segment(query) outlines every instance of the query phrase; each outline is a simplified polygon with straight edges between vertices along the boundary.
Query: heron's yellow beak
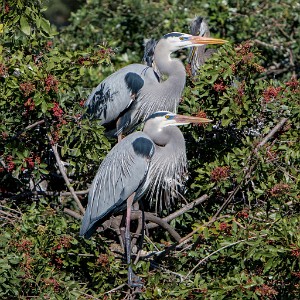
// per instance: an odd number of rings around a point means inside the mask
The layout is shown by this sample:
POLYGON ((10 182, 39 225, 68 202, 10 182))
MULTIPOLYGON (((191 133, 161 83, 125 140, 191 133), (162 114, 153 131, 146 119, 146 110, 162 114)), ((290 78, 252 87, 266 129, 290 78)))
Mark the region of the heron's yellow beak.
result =
POLYGON ((179 125, 182 124, 191 124, 189 123, 200 124, 209 123, 214 121, 206 118, 190 116, 183 115, 179 115, 177 114, 174 118, 175 122, 179 125))
POLYGON ((191 35, 190 40, 193 44, 200 44, 198 45, 205 44, 223 44, 229 41, 221 39, 216 38, 212 38, 203 36, 192 36, 191 35))

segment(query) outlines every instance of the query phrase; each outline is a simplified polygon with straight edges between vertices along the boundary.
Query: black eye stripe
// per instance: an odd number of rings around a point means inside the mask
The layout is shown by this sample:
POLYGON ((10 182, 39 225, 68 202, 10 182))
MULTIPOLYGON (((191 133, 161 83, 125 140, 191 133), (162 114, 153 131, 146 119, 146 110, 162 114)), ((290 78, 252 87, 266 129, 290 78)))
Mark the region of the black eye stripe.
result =
POLYGON ((171 37, 178 37, 182 36, 182 33, 171 32, 173 33, 169 33, 163 36, 163 38, 166 38, 164 39, 171 37))

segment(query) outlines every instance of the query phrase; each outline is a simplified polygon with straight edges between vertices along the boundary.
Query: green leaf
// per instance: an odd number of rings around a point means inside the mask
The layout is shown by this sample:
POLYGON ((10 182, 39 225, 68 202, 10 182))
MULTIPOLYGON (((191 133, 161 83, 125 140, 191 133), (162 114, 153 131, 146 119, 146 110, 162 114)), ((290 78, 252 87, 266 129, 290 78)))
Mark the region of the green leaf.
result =
POLYGON ((229 109, 229 107, 225 107, 221 110, 220 115, 226 115, 228 113, 229 109))
POLYGON ((222 126, 226 127, 230 124, 231 120, 232 119, 222 119, 222 126))
POLYGON ((42 29, 44 29, 42 30, 46 32, 45 33, 49 34, 51 30, 50 22, 47 20, 43 18, 40 19, 42 29))
POLYGON ((24 16, 21 16, 20 21, 21 31, 27 35, 30 35, 31 29, 31 28, 27 20, 24 16))

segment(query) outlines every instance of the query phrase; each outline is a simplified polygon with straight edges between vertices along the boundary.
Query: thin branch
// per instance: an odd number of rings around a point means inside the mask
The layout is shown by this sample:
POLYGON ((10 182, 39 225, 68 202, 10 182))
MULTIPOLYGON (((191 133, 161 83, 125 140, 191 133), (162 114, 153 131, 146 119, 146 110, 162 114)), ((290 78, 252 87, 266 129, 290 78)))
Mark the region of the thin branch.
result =
POLYGON ((198 267, 212 256, 217 253, 225 249, 233 246, 240 243, 252 240, 258 238, 267 236, 267 234, 263 234, 265 235, 260 235, 256 236, 246 239, 240 240, 222 247, 219 249, 211 253, 207 256, 200 260, 188 273, 184 278, 185 281, 198 267))
MULTIPOLYGON (((215 214, 212 219, 214 221, 231 201, 240 189, 242 185, 246 182, 248 182, 250 176, 253 170, 257 163, 256 161, 254 164, 249 167, 245 175, 243 180, 237 185, 223 204, 215 214)), ((259 149, 267 143, 282 127, 286 122, 289 118, 282 118, 279 122, 263 139, 255 148, 252 153, 257 154, 259 149)), ((249 159, 251 159, 253 155, 251 155, 249 159)))
POLYGON ((282 128, 285 123, 287 122, 288 118, 282 118, 279 122, 265 137, 256 147, 254 150, 255 153, 257 153, 258 149, 265 145, 277 132, 278 131, 282 128))
POLYGON ((74 190, 64 169, 64 167, 61 161, 59 154, 57 150, 57 144, 54 144, 53 146, 53 140, 50 134, 48 132, 48 136, 50 143, 51 147, 53 151, 60 171, 70 192, 78 206, 81 212, 84 214, 85 210, 82 205, 74 190))
POLYGON ((67 208, 64 208, 63 211, 64 212, 69 215, 77 219, 82 220, 83 216, 72 210, 67 208))
POLYGON ((288 50, 289 52, 290 64, 294 69, 293 76, 296 77, 295 66, 293 51, 290 47, 288 50))
POLYGON ((274 50, 277 48, 279 48, 283 45, 275 44, 269 44, 265 42, 261 41, 257 39, 254 39, 253 42, 257 44, 268 48, 272 48, 274 50))
POLYGON ((45 123, 45 121, 43 120, 39 120, 41 121, 38 121, 30 125, 28 125, 28 126, 24 128, 24 131, 31 129, 41 124, 45 123))
POLYGON ((0 208, 1 210, 6 209, 15 213, 22 215, 22 212, 8 207, 0 204, 0 208))
POLYGON ((6 170, 6 166, 4 161, 1 157, 0 159, 0 162, 4 169, 5 168, 6 170))
POLYGON ((21 217, 10 213, 6 212, 2 210, 0 210, 0 215, 4 215, 13 219, 13 218, 17 219, 21 219, 21 217))
POLYGON ((24 132, 35 127, 44 123, 45 123, 45 120, 40 120, 34 123, 29 125, 22 130, 18 131, 12 138, 12 139, 16 139, 18 137, 24 132))
POLYGON ((112 293, 124 287, 125 286, 127 285, 125 284, 121 284, 121 285, 115 288, 104 293, 103 295, 112 293))
POLYGON ((175 272, 172 271, 168 269, 157 264, 153 264, 153 262, 150 264, 156 268, 160 269, 165 272, 173 275, 180 278, 180 282, 183 282, 185 280, 185 276, 179 273, 175 272))
MULTIPOLYGON (((174 228, 173 228, 166 222, 162 219, 149 212, 145 212, 145 221, 149 221, 157 224, 169 232, 169 233, 177 242, 181 239, 180 235, 176 232, 174 228)), ((122 216, 118 216, 116 217, 112 217, 103 223, 101 225, 100 231, 104 231, 108 228, 113 228, 111 229, 118 228, 120 225, 120 221, 121 223, 122 216)), ((141 211, 132 211, 131 216, 131 220, 136 220, 140 218, 142 213, 141 211)))
MULTIPOLYGON (((169 223, 172 220, 178 217, 199 204, 203 203, 204 202, 209 198, 207 194, 204 194, 204 195, 198 198, 184 206, 180 209, 164 218, 162 220, 169 223)), ((158 224, 151 223, 147 225, 148 229, 152 229, 158 226, 158 224)))
MULTIPOLYGON (((162 219, 158 217, 153 215, 152 213, 146 212, 145 213, 145 220, 148 221, 152 222, 157 224, 169 232, 170 235, 178 242, 179 242, 181 238, 179 234, 166 222, 162 219)), ((137 212, 133 212, 132 216, 136 218, 141 214, 141 211, 137 212), (134 215, 137 214, 136 216, 134 215)))
MULTIPOLYGON (((178 246, 181 246, 189 241, 193 236, 193 235, 199 231, 199 228, 197 228, 191 232, 180 240, 180 244, 179 242, 178 246)), ((210 224, 215 222, 217 220, 230 217, 232 216, 228 215, 224 215, 219 217, 218 217, 214 219, 213 218, 209 221, 202 225, 201 227, 206 227, 210 225, 210 224)), ((194 242, 197 243, 197 242, 198 241, 194 242)))

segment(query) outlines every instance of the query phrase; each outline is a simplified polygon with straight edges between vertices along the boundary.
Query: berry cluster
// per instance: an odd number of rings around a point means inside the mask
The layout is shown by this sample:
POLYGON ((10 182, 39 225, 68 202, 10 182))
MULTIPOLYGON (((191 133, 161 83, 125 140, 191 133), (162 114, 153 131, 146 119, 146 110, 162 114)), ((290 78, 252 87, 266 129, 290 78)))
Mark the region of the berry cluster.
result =
POLYGON ((227 166, 222 166, 224 167, 217 167, 213 170, 211 172, 211 179, 216 182, 219 182, 224 179, 228 178, 230 170, 231 169, 227 166))
POLYGON ((13 160, 12 156, 7 156, 6 160, 7 162, 7 170, 8 172, 12 172, 15 168, 15 163, 11 160, 13 160))
POLYGON ((99 264, 103 267, 107 267, 107 266, 109 263, 109 256, 106 254, 100 254, 98 258, 96 263, 97 265, 99 264))
POLYGON ((33 99, 32 98, 28 98, 26 102, 25 101, 24 105, 26 109, 26 113, 28 113, 28 111, 33 111, 35 108, 35 104, 33 99))
POLYGON ((273 188, 269 190, 270 195, 274 197, 277 197, 282 195, 288 192, 290 188, 291 187, 287 184, 280 183, 275 185, 274 186, 273 188))
POLYGON ((0 63, 0 77, 6 77, 7 75, 8 70, 6 66, 5 65, 0 63))
POLYGON ((34 84, 30 82, 24 82, 19 85, 20 89, 23 93, 25 97, 29 96, 32 92, 36 90, 36 88, 34 84))
POLYGON ((276 296, 278 293, 275 289, 265 284, 261 285, 261 286, 256 288, 255 291, 257 293, 261 295, 262 296, 268 296, 266 297, 276 296))
POLYGON ((54 104, 53 109, 52 107, 53 115, 56 117, 61 118, 63 114, 63 110, 62 110, 57 102, 52 103, 54 104))
POLYGON ((43 279, 43 281, 44 282, 46 286, 52 286, 55 292, 58 292, 60 288, 60 285, 58 281, 54 278, 47 278, 43 279))
POLYGON ((225 90, 226 90, 226 86, 224 82, 222 80, 218 80, 220 81, 215 82, 213 87, 216 92, 221 92, 225 90))
POLYGON ((276 87, 278 88, 271 86, 267 88, 263 93, 263 97, 265 102, 267 103, 277 98, 278 95, 282 89, 281 87, 276 87))
POLYGON ((44 82, 45 82, 45 89, 47 93, 51 90, 55 92, 58 92, 58 87, 59 81, 52 75, 48 75, 44 82))

